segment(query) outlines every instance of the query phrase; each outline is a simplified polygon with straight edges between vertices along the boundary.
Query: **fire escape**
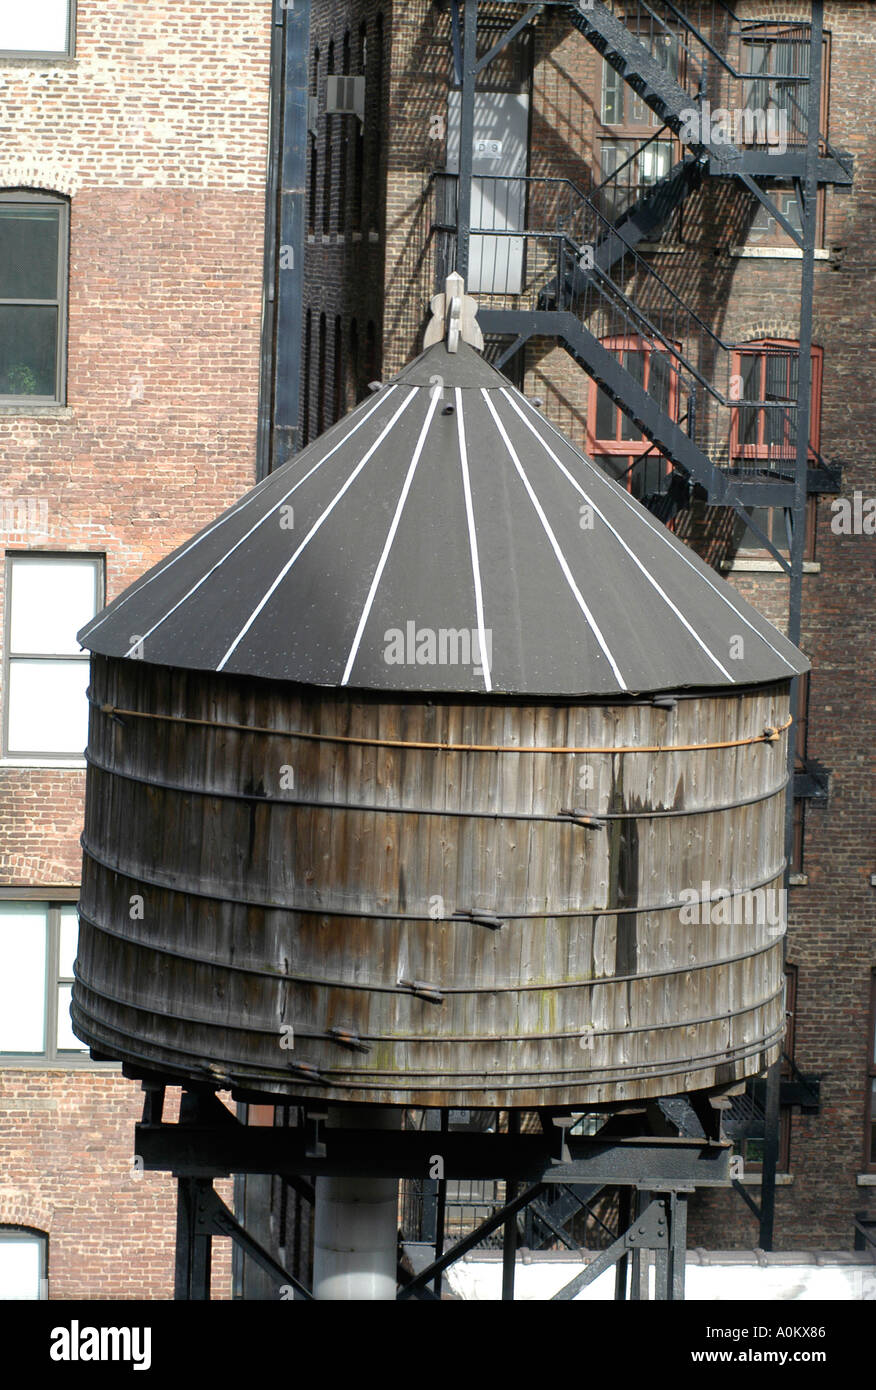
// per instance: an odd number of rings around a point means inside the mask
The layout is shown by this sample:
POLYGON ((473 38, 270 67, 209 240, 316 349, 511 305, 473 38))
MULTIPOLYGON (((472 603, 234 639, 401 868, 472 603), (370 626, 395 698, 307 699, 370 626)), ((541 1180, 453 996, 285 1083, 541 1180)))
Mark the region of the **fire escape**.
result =
MULTIPOLYGON (((508 24, 488 47, 478 43, 478 0, 450 0, 454 85, 459 91, 458 169, 433 175, 437 283, 456 268, 478 298, 480 327, 495 346, 493 364, 503 368, 531 338, 554 339, 650 444, 643 457, 659 463, 657 488, 640 487, 640 497, 663 521, 670 521, 696 497, 708 505, 730 508, 788 577, 788 637, 799 643, 807 496, 839 491, 839 467, 828 465, 811 442, 812 381, 809 372, 796 369, 778 388, 768 362, 762 399, 741 383, 734 347, 661 275, 648 251, 696 190, 713 180, 745 191, 752 209, 762 208, 800 251, 798 363, 811 360, 813 288, 819 189, 852 184, 852 157, 832 147, 822 129, 823 0, 813 0, 809 23, 740 19, 723 0, 583 0, 579 3, 506 3, 508 24), (475 94, 481 74, 527 26, 559 15, 603 58, 660 125, 598 185, 584 190, 565 177, 474 175, 475 94), (730 447, 759 415, 770 420, 767 454, 730 447), (678 152, 673 165, 643 186, 641 171, 659 143, 678 152), (782 509, 788 548, 777 544, 761 525, 762 508, 782 509), (643 376, 642 356, 660 368, 643 376), (616 346, 632 342, 640 349, 631 355, 616 346)), ((775 1065, 761 1097, 765 1136, 759 1245, 771 1249, 782 1064, 775 1065)), ((794 798, 789 796, 787 829, 790 858, 794 798)), ((798 770, 797 794, 807 793, 798 770)), ((796 777, 792 745, 789 778, 796 777)))

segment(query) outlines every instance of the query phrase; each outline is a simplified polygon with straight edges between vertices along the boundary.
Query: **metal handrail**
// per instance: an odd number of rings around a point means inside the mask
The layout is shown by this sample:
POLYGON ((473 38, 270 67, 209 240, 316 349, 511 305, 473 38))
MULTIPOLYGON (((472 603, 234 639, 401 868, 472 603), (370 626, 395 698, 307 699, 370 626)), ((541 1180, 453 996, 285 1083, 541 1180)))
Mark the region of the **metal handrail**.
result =
MULTIPOLYGON (((796 403, 790 407, 774 400, 739 399, 726 396, 694 364, 683 350, 628 298, 622 289, 595 263, 586 267, 589 282, 611 310, 618 314, 634 335, 660 343, 669 355, 669 367, 688 399, 698 385, 723 408, 731 410, 750 409, 769 409, 781 420, 783 429, 792 435, 796 428, 796 403), (685 380, 681 368, 692 380, 685 380)), ((470 229, 472 235, 552 242, 556 245, 557 280, 558 288, 567 271, 561 258, 564 252, 573 266, 579 266, 584 248, 563 230, 553 231, 475 226, 470 229)), ((674 310, 684 316, 722 353, 730 355, 737 347, 722 338, 692 309, 663 277, 631 247, 626 247, 625 254, 632 257, 636 269, 660 290, 674 310)), ((604 237, 614 236, 624 240, 614 225, 572 179, 562 176, 509 176, 483 175, 478 177, 482 182, 540 184, 565 187, 573 192, 583 212, 594 218, 604 237)), ((435 220, 432 227, 455 235, 456 225, 435 220)), ((827 466, 820 452, 809 442, 809 454, 820 466, 827 466)), ((430 183, 440 176, 458 181, 458 174, 435 170, 430 176, 430 183)), ((764 354, 787 355, 787 347, 762 348, 764 354)), ((784 451, 775 455, 777 461, 791 455, 784 451)), ((766 472, 775 473, 776 469, 767 467, 766 472)))

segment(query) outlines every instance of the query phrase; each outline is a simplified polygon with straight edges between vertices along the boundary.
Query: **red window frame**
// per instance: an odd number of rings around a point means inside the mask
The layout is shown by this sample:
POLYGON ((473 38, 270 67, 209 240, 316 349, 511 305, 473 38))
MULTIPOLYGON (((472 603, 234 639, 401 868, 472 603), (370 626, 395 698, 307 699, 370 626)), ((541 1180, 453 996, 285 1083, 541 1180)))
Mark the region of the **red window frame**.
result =
MULTIPOLYGON (((768 471, 771 464, 793 464, 797 448, 789 436, 790 421, 785 421, 783 430, 784 446, 765 442, 767 407, 758 408, 757 439, 755 443, 740 444, 740 412, 747 404, 742 400, 731 405, 729 460, 731 469, 760 468, 768 471)), ((766 364, 770 349, 800 350, 797 340, 761 338, 738 344, 733 350, 731 372, 738 381, 742 376, 742 358, 761 354, 757 399, 766 400, 766 364)), ((815 452, 820 448, 823 369, 823 348, 812 346, 812 385, 809 456, 811 462, 815 461, 815 452)), ((782 510, 775 508, 756 508, 755 514, 766 533, 781 548, 786 548, 782 510)), ((813 494, 807 498, 805 560, 815 559, 816 499, 813 494)), ((761 544, 746 545, 743 539, 738 552, 756 555, 767 555, 761 544)))
MULTIPOLYGON (((624 421, 635 428, 618 406, 614 406, 615 438, 596 435, 597 412, 600 388, 592 378, 589 384, 587 418, 585 432, 587 454, 630 459, 631 465, 623 477, 614 479, 633 494, 634 460, 647 454, 663 460, 663 476, 668 477, 672 471, 670 461, 656 451, 652 442, 641 431, 639 439, 621 439, 624 421)), ((680 350, 677 343, 670 348, 657 348, 638 335, 620 335, 601 339, 601 345, 608 350, 620 361, 622 353, 642 351, 645 357, 642 376, 644 390, 648 391, 651 374, 651 358, 655 351, 666 356, 675 367, 669 371, 669 385, 668 414, 673 421, 678 421, 679 383, 679 363, 675 353, 680 350)))
MULTIPOLYGON (((730 458, 734 467, 746 460, 793 460, 797 448, 789 439, 783 448, 764 441, 767 406, 758 409, 757 442, 740 444, 740 410, 745 407, 745 400, 734 401, 731 408, 730 458)), ((742 358, 760 354, 758 394, 753 399, 766 400, 766 363, 771 351, 785 349, 799 352, 799 343, 793 340, 764 338, 739 344, 733 349, 731 370, 734 377, 742 378, 742 358)), ((812 386, 810 424, 809 455, 812 460, 820 446, 822 385, 823 377, 823 348, 812 346, 812 386)), ((784 421, 783 435, 787 437, 789 432, 789 421, 784 421)))

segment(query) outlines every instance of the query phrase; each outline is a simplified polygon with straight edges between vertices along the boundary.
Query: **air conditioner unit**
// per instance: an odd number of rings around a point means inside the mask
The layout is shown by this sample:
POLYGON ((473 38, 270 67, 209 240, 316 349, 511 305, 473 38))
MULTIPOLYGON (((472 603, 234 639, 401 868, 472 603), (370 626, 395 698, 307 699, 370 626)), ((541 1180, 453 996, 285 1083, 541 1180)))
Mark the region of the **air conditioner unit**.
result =
POLYGON ((326 77, 326 114, 353 114, 364 123, 365 85, 365 76, 339 76, 334 75, 326 77))

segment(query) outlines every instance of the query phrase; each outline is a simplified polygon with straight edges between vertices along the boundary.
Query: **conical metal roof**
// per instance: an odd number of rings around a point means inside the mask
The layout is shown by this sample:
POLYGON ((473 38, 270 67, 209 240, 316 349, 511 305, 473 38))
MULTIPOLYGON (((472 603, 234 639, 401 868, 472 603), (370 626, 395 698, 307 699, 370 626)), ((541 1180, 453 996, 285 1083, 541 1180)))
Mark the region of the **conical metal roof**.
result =
POLYGON ((709 567, 587 458, 466 342, 451 353, 443 340, 428 348, 399 374, 127 590, 79 633, 83 645, 95 652, 169 666, 371 690, 607 697, 690 687, 727 687, 787 678, 809 668, 804 656, 709 567))

